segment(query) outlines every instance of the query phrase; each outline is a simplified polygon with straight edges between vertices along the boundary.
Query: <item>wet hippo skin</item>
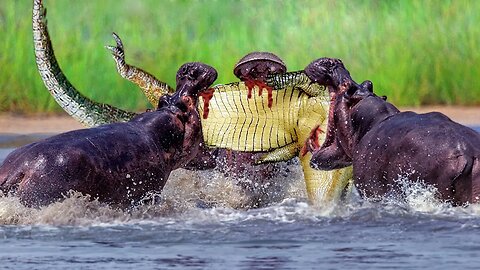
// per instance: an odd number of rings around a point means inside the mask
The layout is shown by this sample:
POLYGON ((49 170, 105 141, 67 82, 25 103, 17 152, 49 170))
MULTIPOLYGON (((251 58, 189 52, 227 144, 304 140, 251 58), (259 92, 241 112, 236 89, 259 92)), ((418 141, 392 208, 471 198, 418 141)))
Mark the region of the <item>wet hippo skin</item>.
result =
POLYGON ((342 64, 327 65, 327 59, 319 59, 311 64, 306 70, 307 75, 318 83, 328 85, 330 90, 337 96, 333 111, 333 122, 327 131, 327 138, 330 138, 330 144, 314 149, 311 164, 314 168, 329 170, 353 164, 354 183, 362 195, 368 197, 376 197, 400 190, 398 180, 401 176, 407 177, 409 181, 422 181, 437 188, 439 198, 455 205, 463 205, 467 203, 478 203, 480 195, 480 134, 469 128, 452 121, 446 116, 437 112, 418 114, 411 112, 401 112, 394 106, 386 101, 384 97, 378 97, 373 92, 373 86, 369 82, 358 85, 349 76, 340 78, 337 74, 349 74, 346 70, 338 72, 344 68, 342 64))
POLYGON ((187 63, 180 68, 177 74, 177 91, 171 96, 165 96, 160 100, 156 111, 148 112, 139 115, 128 122, 105 125, 95 128, 78 130, 65 133, 19 148, 9 155, 0 168, 0 190, 18 196, 23 203, 29 206, 39 206, 48 204, 63 198, 69 190, 79 191, 101 201, 125 207, 137 202, 149 192, 160 192, 165 184, 171 171, 177 168, 192 166, 188 161, 204 161, 198 166, 206 168, 215 166, 215 159, 204 159, 201 144, 201 126, 196 106, 199 91, 204 91, 215 81, 217 74, 213 68, 201 63, 187 63))

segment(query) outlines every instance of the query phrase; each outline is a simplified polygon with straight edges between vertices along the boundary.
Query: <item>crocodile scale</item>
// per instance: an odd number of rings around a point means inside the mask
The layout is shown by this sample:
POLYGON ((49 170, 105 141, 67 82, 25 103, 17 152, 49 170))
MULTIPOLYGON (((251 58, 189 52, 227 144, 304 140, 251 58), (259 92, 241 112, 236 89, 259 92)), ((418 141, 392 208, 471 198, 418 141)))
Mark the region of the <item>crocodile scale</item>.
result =
MULTIPOLYGON (((242 82, 213 86, 214 94, 210 101, 211 110, 209 117, 201 120, 206 144, 212 147, 222 147, 243 151, 269 151, 259 162, 276 162, 298 156, 302 166, 309 200, 314 204, 336 202, 351 178, 351 168, 326 172, 312 169, 309 165, 311 154, 299 155, 300 150, 309 136, 312 129, 317 126, 326 130, 329 101, 328 93, 323 86, 312 83, 302 71, 268 76, 266 82, 273 90, 273 106, 267 106, 267 95, 254 95, 247 99, 248 87, 242 82)), ((46 23, 46 13, 41 0, 34 0, 33 15, 33 32, 36 61, 41 76, 47 88, 60 106, 70 115, 86 126, 96 126, 107 123, 130 120, 136 113, 125 111, 107 104, 97 103, 82 95, 67 79, 60 68, 54 54, 46 23)), ((116 37, 117 45, 122 45, 122 51, 114 51, 115 47, 106 47, 111 50, 121 76, 137 84, 143 91, 153 105, 157 107, 158 97, 172 91, 170 87, 150 74, 138 68, 129 66, 124 61, 123 45, 116 37)), ((199 113, 203 114, 204 102, 198 102, 199 113)), ((324 137, 318 138, 323 141, 324 137)))

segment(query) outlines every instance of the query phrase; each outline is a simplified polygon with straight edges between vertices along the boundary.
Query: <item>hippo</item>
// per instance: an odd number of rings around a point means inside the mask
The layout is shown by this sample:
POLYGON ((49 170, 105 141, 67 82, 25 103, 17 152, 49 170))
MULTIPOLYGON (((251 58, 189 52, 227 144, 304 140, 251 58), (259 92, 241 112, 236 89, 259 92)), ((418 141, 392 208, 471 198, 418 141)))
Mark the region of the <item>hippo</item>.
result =
MULTIPOLYGON (((280 164, 271 162, 270 163, 256 164, 256 162, 266 155, 269 151, 239 151, 223 148, 210 147, 210 154, 216 157, 217 163, 216 169, 225 175, 238 179, 238 185, 242 187, 249 199, 245 207, 259 207, 271 201, 270 194, 276 193, 273 183, 274 178, 284 171, 280 164)), ((265 88, 267 94, 267 107, 272 107, 273 97, 273 88, 266 83, 268 76, 285 74, 287 69, 285 63, 275 54, 268 52, 251 52, 240 59, 234 67, 233 73, 243 82, 248 90, 246 98, 252 99, 252 90, 257 87, 260 95, 265 88)), ((140 68, 127 64, 125 60, 125 50, 122 40, 117 34, 112 33, 117 46, 105 46, 111 52, 119 73, 122 77, 138 85, 151 103, 158 102, 158 98, 173 90, 166 83, 159 80, 149 73, 140 68)), ((208 121, 210 99, 215 104, 218 99, 218 93, 215 99, 213 93, 219 90, 213 87, 208 91, 200 93, 204 106, 199 105, 199 111, 203 112, 201 120, 205 130, 224 125, 208 121)), ((222 118, 229 117, 233 119, 239 114, 238 109, 228 108, 224 105, 231 103, 235 97, 231 96, 227 99, 222 101, 222 108, 232 109, 228 112, 220 112, 218 106, 214 109, 213 114, 222 113, 222 118)), ((114 111, 119 109, 113 107, 114 111)), ((81 108, 88 108, 86 105, 81 108)))
MULTIPOLYGON (((312 83, 302 70, 288 73, 284 62, 276 55, 266 52, 252 52, 241 59, 234 68, 234 74, 243 81, 214 86, 210 91, 202 91, 197 105, 201 118, 204 142, 202 146, 204 152, 208 151, 217 156, 217 168, 227 175, 240 178, 238 183, 243 189, 248 198, 244 207, 260 207, 282 199, 286 186, 275 177, 288 174, 288 168, 276 163, 298 157, 303 171, 308 200, 313 203, 330 202, 337 200, 350 179, 351 168, 330 172, 313 170, 309 165, 311 154, 300 151, 312 128, 317 125, 326 125, 326 118, 329 105, 328 94, 325 87, 312 83), (259 95, 251 95, 254 87, 258 88, 259 95), (264 89, 267 93, 266 101, 262 94, 264 89), (209 104, 212 109, 209 114, 209 104)), ((90 127, 117 122, 129 121, 138 114, 104 103, 100 103, 90 99, 75 88, 60 68, 54 52, 47 26, 46 11, 42 0, 33 0, 32 20, 35 56, 39 73, 47 89, 59 105, 71 116, 86 126, 90 127)), ((171 87, 140 68, 126 64, 123 44, 118 35, 113 34, 117 46, 105 46, 111 51, 120 75, 140 87, 154 107, 158 104, 159 98, 174 91, 171 87)), ((197 165, 201 165, 204 161, 197 157, 197 165)))
POLYGON ((77 191, 103 202, 125 208, 139 202, 146 194, 162 190, 172 170, 182 167, 211 168, 215 167, 215 158, 205 158, 201 143, 202 135, 200 119, 196 106, 199 92, 206 90, 217 78, 217 70, 207 65, 197 62, 184 64, 177 72, 177 87, 174 95, 165 95, 160 99, 156 110, 138 115, 128 122, 108 124, 93 128, 77 130, 61 134, 21 147, 9 154, 0 168, 0 189, 3 193, 17 195, 23 204, 33 207, 43 206, 62 199, 70 190, 77 191))
MULTIPOLYGON (((353 81, 339 59, 321 58, 311 63, 305 70, 307 75, 317 83, 326 85, 335 98, 335 103, 331 112, 333 121, 327 131, 327 139, 321 147, 315 148, 315 136, 311 136, 308 143, 313 155, 310 163, 312 167, 321 170, 331 170, 353 165, 354 184, 362 196, 370 198, 381 198, 388 194, 401 194, 399 178, 406 175, 409 182, 421 182, 435 187, 439 199, 456 206, 480 202, 480 134, 469 128, 453 121, 443 114, 438 112, 419 114, 409 111, 401 112, 384 98, 374 94, 372 82, 367 81, 359 85, 353 81)), ((312 134, 323 132, 317 129, 312 134)))

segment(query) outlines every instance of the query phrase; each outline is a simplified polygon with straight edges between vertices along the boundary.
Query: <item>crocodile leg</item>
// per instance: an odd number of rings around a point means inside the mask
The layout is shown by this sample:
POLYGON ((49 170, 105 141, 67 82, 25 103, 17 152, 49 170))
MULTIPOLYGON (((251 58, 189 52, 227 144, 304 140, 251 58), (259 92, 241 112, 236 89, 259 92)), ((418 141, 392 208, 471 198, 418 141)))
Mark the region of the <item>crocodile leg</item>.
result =
MULTIPOLYGON (((266 157, 276 160, 287 159, 296 154, 306 141, 312 128, 322 122, 325 130, 328 105, 325 88, 311 82, 303 71, 270 76, 265 81, 273 90, 271 99, 255 95, 250 99, 245 99, 249 88, 243 82, 213 87, 215 94, 210 101, 213 107, 208 118, 202 120, 205 143, 212 147, 221 147, 248 152, 271 152, 278 148, 283 148, 266 157)), ((36 61, 43 80, 47 88, 62 107, 66 111, 76 119, 86 125, 91 126, 118 121, 125 121, 133 117, 134 113, 124 111, 108 105, 94 102, 79 93, 70 83, 62 72, 55 58, 45 22, 45 11, 40 0, 34 0, 33 19, 33 27, 36 61)), ((307 191, 310 200, 319 202, 336 201, 351 175, 350 169, 336 172, 324 172, 313 170, 309 165, 311 156, 308 154, 300 158, 304 172, 307 191)), ((117 43, 122 50, 118 51, 114 47, 110 47, 120 73, 125 72, 122 76, 139 85, 145 92, 156 91, 161 95, 170 91, 167 85, 162 83, 144 71, 128 66, 124 60, 123 46, 118 38, 117 43), (131 71, 135 75, 128 75, 131 71)), ((206 105, 199 101, 199 113, 203 114, 206 105)), ((150 100, 156 106, 157 100, 150 100)))
POLYGON ((129 65, 125 61, 125 54, 123 44, 119 36, 115 33, 112 34, 116 42, 116 46, 104 46, 111 51, 113 58, 116 63, 117 70, 120 75, 124 78, 134 83, 140 87, 149 101, 153 106, 157 107, 159 98, 166 94, 173 93, 174 89, 172 88, 164 82, 160 81, 151 74, 139 68, 129 65))
POLYGON ((71 116, 84 125, 90 127, 108 123, 123 121, 127 121, 136 115, 136 113, 125 111, 106 104, 94 102, 83 95, 69 82, 59 66, 55 57, 48 31, 46 21, 46 10, 43 6, 42 0, 34 0, 32 17, 34 46, 36 61, 39 72, 46 87, 60 106, 71 116))

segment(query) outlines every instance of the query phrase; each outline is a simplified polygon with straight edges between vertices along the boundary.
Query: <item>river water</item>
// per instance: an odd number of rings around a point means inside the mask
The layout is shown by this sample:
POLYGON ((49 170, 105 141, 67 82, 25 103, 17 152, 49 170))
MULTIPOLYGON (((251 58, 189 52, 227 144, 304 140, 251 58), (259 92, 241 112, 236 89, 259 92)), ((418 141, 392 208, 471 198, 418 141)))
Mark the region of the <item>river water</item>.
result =
MULTIPOLYGON (((121 211, 88 199, 80 194, 70 194, 64 201, 39 209, 30 209, 23 206, 13 197, 0 197, 0 268, 5 269, 145 269, 379 269, 480 269, 480 205, 454 208, 433 199, 431 188, 417 185, 405 185, 404 190, 407 196, 404 200, 389 198, 379 203, 362 200, 354 191, 343 203, 333 207, 310 206, 306 201, 300 168, 295 162, 287 165, 290 172, 282 174, 263 191, 270 193, 265 198, 264 207, 256 209, 242 207, 250 197, 236 184, 239 179, 231 179, 218 172, 193 172, 178 170, 173 173, 161 195, 156 196, 156 204, 147 204, 132 210, 121 211)), ((4 134, 0 136, 0 163, 14 147, 46 136, 42 135, 21 136, 4 134)))

